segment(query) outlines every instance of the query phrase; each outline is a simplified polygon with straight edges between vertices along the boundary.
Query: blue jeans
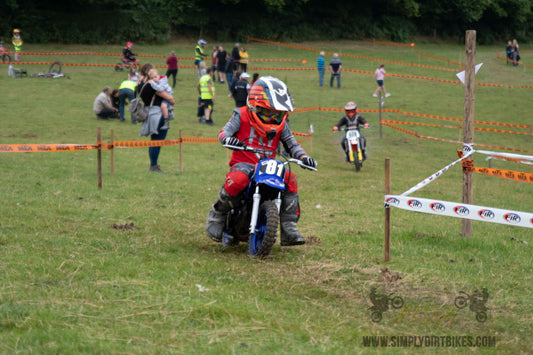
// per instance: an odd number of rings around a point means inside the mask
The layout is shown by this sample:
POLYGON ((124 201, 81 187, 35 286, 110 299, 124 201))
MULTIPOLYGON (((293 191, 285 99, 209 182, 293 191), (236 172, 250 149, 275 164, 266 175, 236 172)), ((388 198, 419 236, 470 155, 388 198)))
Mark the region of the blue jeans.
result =
POLYGON ((228 87, 228 88, 231 92, 231 85, 233 77, 233 72, 226 72, 226 80, 228 87))
POLYGON ((334 78, 336 77, 337 79, 337 88, 340 88, 341 83, 340 76, 341 76, 340 73, 338 74, 332 74, 330 80, 330 87, 333 87, 334 78))
MULTIPOLYGON (((158 147, 149 147, 149 151, 150 165, 154 166, 158 165, 158 157, 160 152, 161 146, 156 146, 158 147)), ((158 134, 153 134, 151 135, 151 139, 152 141, 157 140, 164 140, 166 137, 168 130, 163 130, 159 129, 164 125, 164 120, 162 115, 161 117, 158 126, 158 134)))
POLYGON ((319 85, 322 86, 323 86, 324 82, 324 76, 325 72, 323 71, 319 71, 319 85))
MULTIPOLYGON (((125 103, 126 97, 130 103, 135 97, 134 93, 131 89, 125 88, 119 90, 119 103, 120 121, 125 121, 125 115, 124 113, 125 103)), ((133 115, 131 115, 131 119, 132 123, 136 123, 136 121, 133 117, 133 115)))

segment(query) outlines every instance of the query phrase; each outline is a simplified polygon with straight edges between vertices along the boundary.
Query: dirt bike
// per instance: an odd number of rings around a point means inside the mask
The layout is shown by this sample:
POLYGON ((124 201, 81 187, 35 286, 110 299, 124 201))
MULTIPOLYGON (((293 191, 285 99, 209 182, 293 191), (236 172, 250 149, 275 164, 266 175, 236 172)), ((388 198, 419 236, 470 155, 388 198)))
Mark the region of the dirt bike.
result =
POLYGON ((0 55, 2 59, 2 62, 7 63, 7 62, 11 62, 11 58, 9 54, 9 52, 4 46, 0 47, 0 55))
POLYGON ((355 171, 358 172, 360 171, 363 165, 364 158, 363 153, 362 137, 359 128, 350 128, 345 130, 345 152, 347 152, 349 163, 355 166, 355 171))
POLYGON ((137 59, 132 60, 128 58, 123 58, 125 57, 121 58, 121 62, 115 65, 115 71, 120 72, 118 71, 122 71, 126 68, 128 69, 131 68, 136 68, 141 64, 139 64, 137 59))
POLYGON ((234 150, 243 150, 253 152, 260 159, 256 166, 248 187, 243 198, 238 205, 231 210, 227 218, 222 240, 222 246, 234 246, 241 242, 248 242, 248 256, 262 258, 269 255, 276 240, 282 197, 286 188, 284 180, 286 169, 290 169, 290 163, 294 163, 305 169, 316 171, 316 168, 305 165, 301 160, 283 157, 285 162, 266 157, 272 152, 262 149, 251 148, 253 147, 224 145, 224 147, 234 150))

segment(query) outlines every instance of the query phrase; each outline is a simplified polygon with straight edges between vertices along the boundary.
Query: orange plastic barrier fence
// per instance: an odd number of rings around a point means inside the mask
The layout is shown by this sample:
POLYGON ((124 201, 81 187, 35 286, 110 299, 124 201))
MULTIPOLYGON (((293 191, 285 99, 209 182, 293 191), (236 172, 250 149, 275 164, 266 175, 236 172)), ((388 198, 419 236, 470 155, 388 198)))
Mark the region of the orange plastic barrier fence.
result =
MULTIPOLYGON (((381 121, 383 122, 396 124, 413 125, 425 126, 436 127, 451 128, 458 129, 462 129, 464 126, 454 126, 442 125, 422 123, 416 122, 412 122, 396 120, 390 120, 386 119, 381 121)), ((533 136, 533 133, 513 131, 493 129, 489 128, 479 127, 474 127, 474 130, 500 133, 513 134, 533 136)))
MULTIPOLYGON (((95 145, 67 144, 0 144, 0 153, 17 153, 40 152, 53 152, 76 151, 97 150, 95 149, 106 150, 112 150, 115 148, 141 148, 161 146, 169 146, 187 143, 196 144, 208 144, 219 143, 218 138, 184 137, 180 139, 174 140, 138 141, 114 141, 113 143, 99 142, 95 145)), ((294 136, 299 136, 308 138, 312 136, 312 135, 308 133, 292 132, 294 136)))
MULTIPOLYGON (((19 55, 32 56, 66 56, 85 55, 102 56, 106 56, 123 57, 123 55, 119 53, 113 53, 91 52, 19 52, 19 55)), ((248 59, 249 62, 300 62, 300 59, 292 59, 288 58, 282 59, 268 58, 263 59, 248 59)), ((136 57, 159 58, 167 58, 167 55, 147 54, 136 54, 136 57)), ((195 57, 186 57, 176 56, 180 60, 195 60, 195 57)), ((10 54, 14 54, 14 51, 5 51, 10 54)))
MULTIPOLYGON (((427 139, 432 140, 460 144, 464 143, 456 140, 451 140, 439 138, 428 136, 421 135, 415 132, 414 132, 394 126, 393 124, 386 122, 382 122, 383 125, 419 138, 427 139)), ((495 146, 477 143, 474 143, 474 146, 489 148, 510 151, 521 152, 531 154, 533 154, 533 151, 526 150, 513 148, 495 146)))
POLYGON ((404 47, 414 47, 415 43, 407 44, 396 43, 392 42, 380 41, 374 39, 366 38, 362 36, 351 34, 349 35, 368 41, 375 43, 383 44, 388 45, 404 47))
POLYGON ((533 67, 533 65, 522 62, 516 61, 506 58, 498 56, 497 55, 497 59, 503 60, 508 62, 520 65, 524 65, 526 66, 533 67))

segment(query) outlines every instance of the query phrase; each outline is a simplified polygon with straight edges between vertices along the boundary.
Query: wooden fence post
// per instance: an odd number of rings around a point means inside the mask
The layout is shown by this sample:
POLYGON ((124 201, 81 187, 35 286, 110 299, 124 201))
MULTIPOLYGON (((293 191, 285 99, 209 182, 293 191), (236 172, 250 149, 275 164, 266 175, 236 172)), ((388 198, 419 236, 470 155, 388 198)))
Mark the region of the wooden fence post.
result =
MULTIPOLYGON (((386 205, 385 208, 385 231, 384 248, 384 252, 385 262, 389 262, 390 258, 390 207, 386 205)), ((390 194, 390 189, 391 185, 390 178, 390 158, 385 158, 385 195, 390 194)))
POLYGON ((98 189, 102 189, 102 171, 101 152, 101 145, 100 147, 101 139, 101 129, 99 126, 97 129, 97 165, 98 185, 98 189))

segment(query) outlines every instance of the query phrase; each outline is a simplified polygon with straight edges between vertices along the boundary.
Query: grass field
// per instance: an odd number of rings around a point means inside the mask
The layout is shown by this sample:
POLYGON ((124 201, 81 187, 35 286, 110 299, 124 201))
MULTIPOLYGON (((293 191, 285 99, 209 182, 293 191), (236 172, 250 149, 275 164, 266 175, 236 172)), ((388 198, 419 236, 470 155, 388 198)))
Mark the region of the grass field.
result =
MULTIPOLYGON (((287 248, 276 245, 266 261, 247 258, 245 245, 224 250, 205 236, 205 218, 228 169, 226 149, 217 144, 184 144, 182 173, 177 147, 162 147, 160 165, 168 174, 149 174, 147 149, 116 149, 114 178, 110 173, 110 152, 103 152, 103 189, 97 190, 97 151, 50 153, 0 153, 0 176, 3 182, 0 211, 0 353, 164 353, 284 353, 291 354, 414 353, 531 353, 533 326, 532 229, 473 221, 473 238, 461 237, 461 220, 392 209, 391 262, 383 263, 384 207, 384 159, 390 157, 392 168, 392 193, 399 194, 457 158, 458 144, 424 140, 384 127, 381 140, 377 113, 363 114, 372 127, 363 132, 367 138, 369 158, 359 174, 343 161, 339 135, 330 129, 343 115, 338 112, 315 111, 291 114, 291 130, 306 133, 312 123, 315 134, 302 145, 318 162, 318 173, 297 170, 302 211, 299 229, 309 242, 304 246, 287 248), (470 294, 485 287, 488 291, 488 320, 479 323, 470 308, 457 309, 453 303, 462 290, 470 294), (402 309, 388 309, 380 322, 372 322, 369 295, 373 287, 381 293, 400 295, 404 301, 402 309), (401 346, 418 336, 472 336, 474 341, 495 341, 495 347, 468 347, 444 337, 434 347, 401 346), (386 336, 391 347, 374 347, 367 336, 386 336)), ((70 79, 8 78, 6 66, 0 66, 1 144, 58 143, 96 144, 96 127, 101 127, 104 142, 114 130, 114 140, 146 140, 138 135, 140 126, 116 121, 96 121, 91 104, 104 85, 116 87, 127 76, 108 67, 63 67, 70 79)), ((301 62, 249 63, 252 71, 286 80, 298 108, 315 107, 342 108, 347 101, 355 101, 361 109, 378 109, 371 74, 343 73, 341 90, 319 87, 316 71, 260 70, 266 67, 303 67, 301 62)), ((392 94, 383 107, 462 119, 464 110, 464 86, 428 80, 385 77, 386 89, 392 94)), ((175 94, 177 116, 166 138, 191 137, 214 137, 229 118, 233 105, 224 85, 218 83, 213 127, 198 124, 196 116, 196 75, 194 69, 180 69, 175 94)), ((531 125, 532 89, 477 87, 475 120, 531 125)), ((476 174, 474 178, 474 204, 533 212, 532 185, 476 174)), ((348 41, 298 43, 303 46, 400 62, 455 68, 454 64, 418 55, 414 49, 348 41)), ((503 46, 477 47, 476 63, 484 63, 475 81, 516 86, 533 84, 533 67, 512 67, 495 58, 503 46)), ((463 173, 458 165, 436 181, 413 195, 461 202, 463 173)), ((247 43, 250 58, 306 58, 308 67, 316 64, 315 52, 260 43, 247 43)), ((475 143, 533 151, 532 136, 475 131, 475 143)), ((464 62, 464 46, 420 41, 415 48, 422 53, 464 62)), ((388 73, 456 80, 455 72, 396 64, 385 64, 388 73)), ((193 56, 193 42, 180 42, 162 46, 136 46, 137 53, 193 56)), ((90 51, 120 53, 120 46, 23 45, 24 51, 90 51)), ((26 56, 23 60, 74 63, 116 63, 117 57, 93 56, 26 56)), ((422 135, 462 141, 462 129, 407 126, 422 135)), ((344 68, 372 71, 382 62, 341 56, 344 68)), ((461 124, 386 113, 384 118, 450 125, 461 124)), ((492 167, 533 173, 529 167, 493 160, 492 167)), ((533 64, 528 45, 521 45, 522 62, 533 64)), ((489 166, 483 155, 475 155, 475 166, 489 166)), ((31 74, 49 67, 23 65, 31 74)), ((530 133, 528 129, 501 128, 530 133)), ((153 59, 154 64, 164 64, 164 59, 153 59)))

